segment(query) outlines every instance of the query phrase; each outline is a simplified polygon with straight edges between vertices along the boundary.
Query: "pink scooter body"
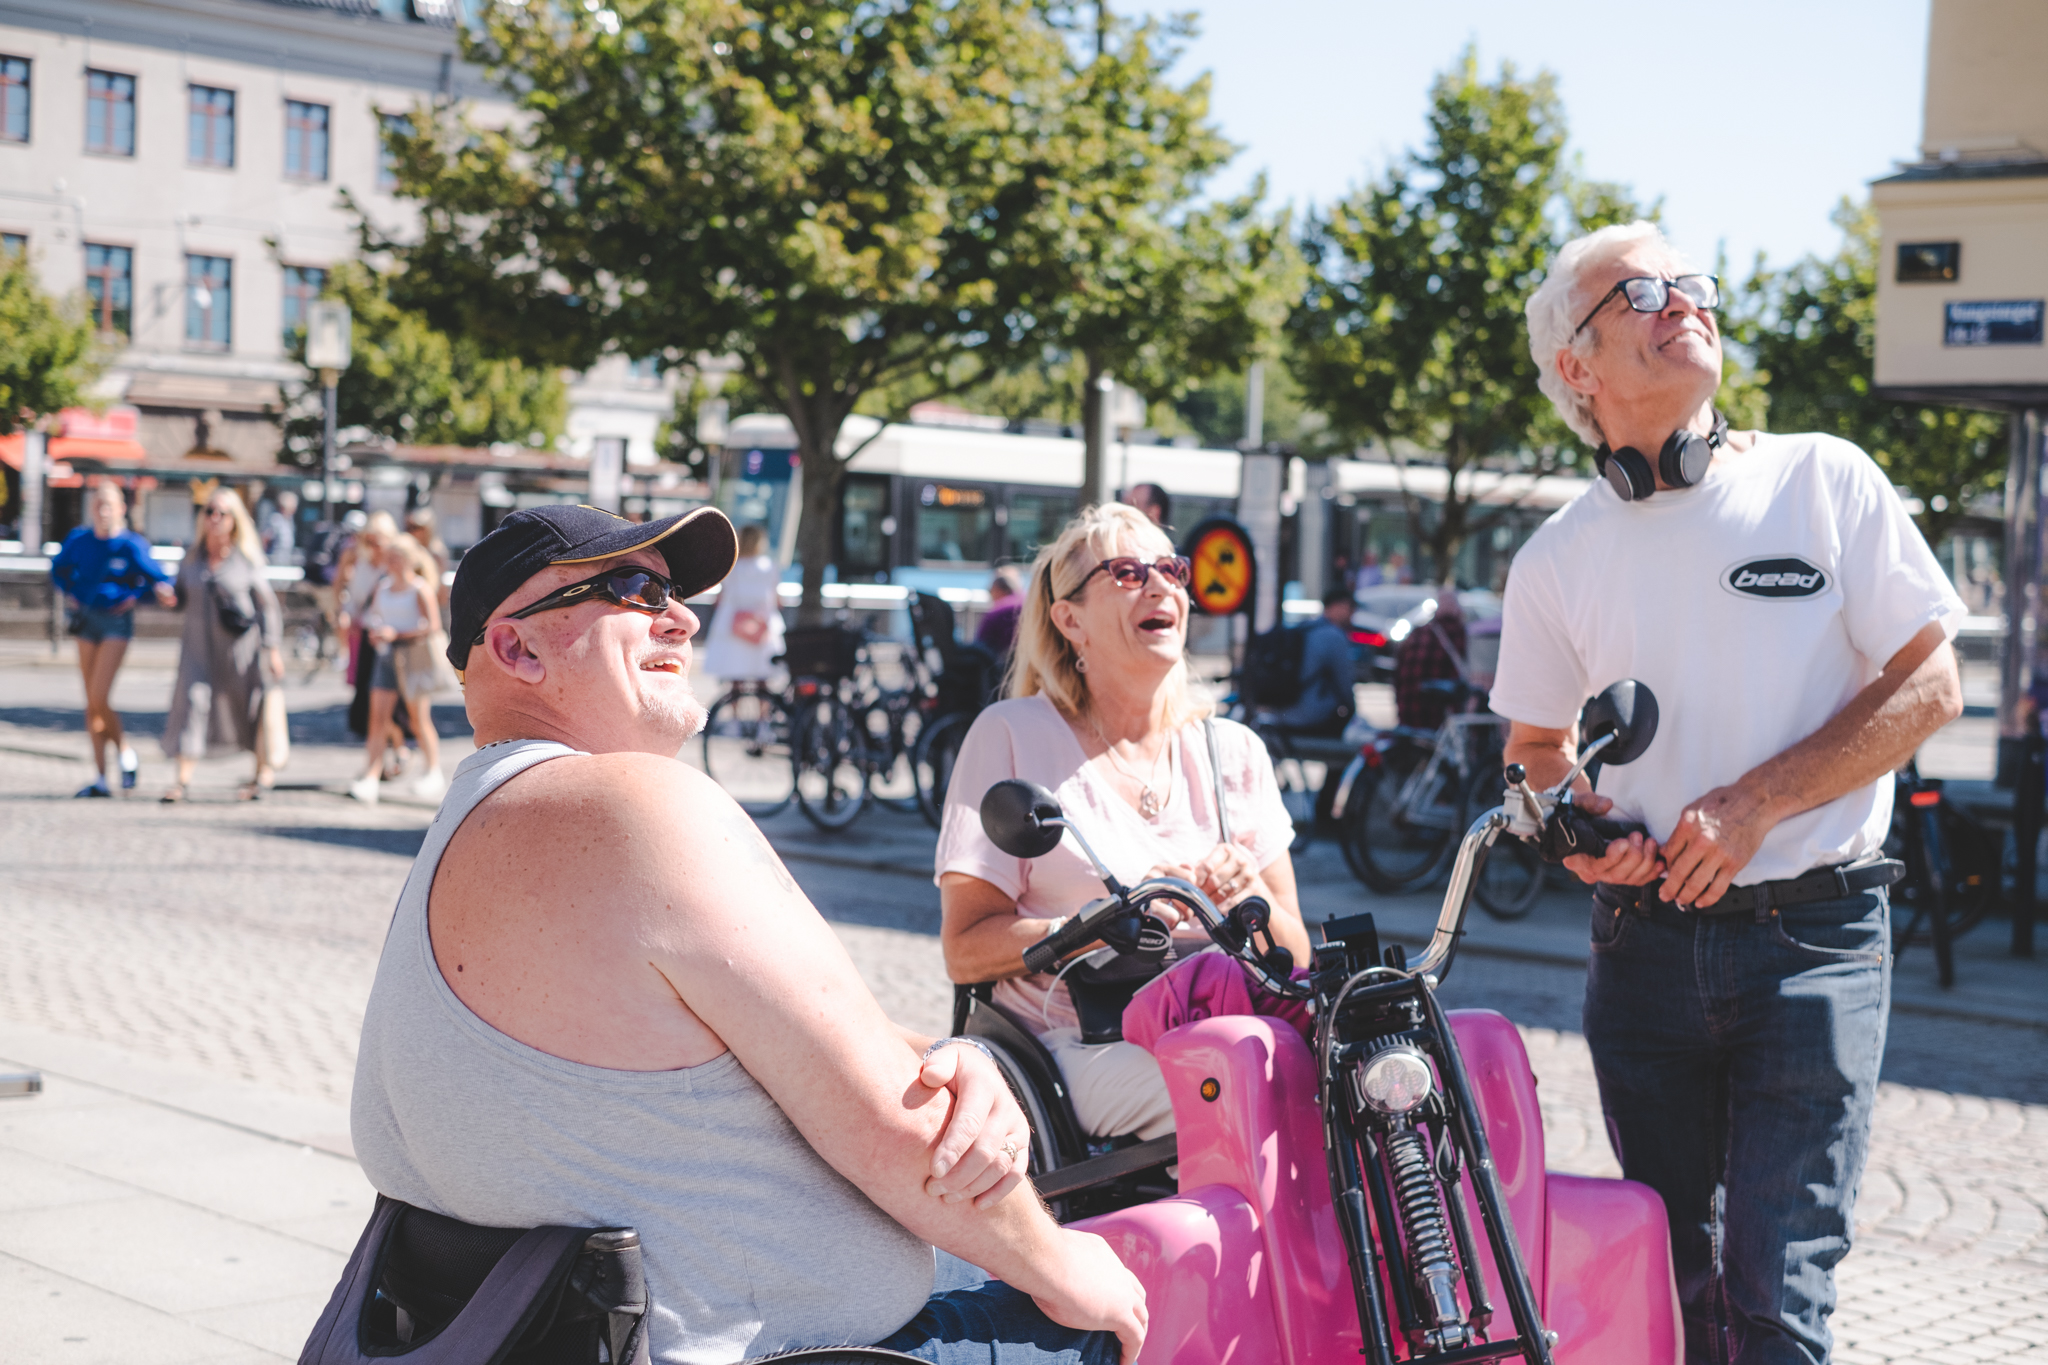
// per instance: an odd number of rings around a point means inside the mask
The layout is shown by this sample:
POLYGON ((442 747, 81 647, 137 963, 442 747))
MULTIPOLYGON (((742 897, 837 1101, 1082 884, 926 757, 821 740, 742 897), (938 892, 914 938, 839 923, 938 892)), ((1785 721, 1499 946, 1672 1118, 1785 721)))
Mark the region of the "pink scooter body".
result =
MULTIPOLYGON (((1179 1130, 1179 1195, 1078 1223, 1104 1237, 1146 1285, 1151 1327, 1140 1365, 1242 1365, 1267 1361, 1296 1365, 1356 1365, 1361 1335, 1344 1246, 1332 1205, 1311 1052, 1294 1029, 1261 1016, 1204 1019, 1170 1031, 1157 1044, 1179 1130), (1207 1081, 1215 1081, 1214 1100, 1202 1096, 1207 1081)), ((1449 1017, 1485 1127, 1515 1233, 1559 1365, 1679 1365, 1682 1339, 1664 1208, 1655 1192, 1635 1182, 1548 1174, 1534 1079, 1518 1034, 1506 1019, 1492 1011, 1452 1011, 1449 1017)), ((1514 1332, 1468 1180, 1465 1192, 1496 1314, 1495 1340, 1514 1332)))

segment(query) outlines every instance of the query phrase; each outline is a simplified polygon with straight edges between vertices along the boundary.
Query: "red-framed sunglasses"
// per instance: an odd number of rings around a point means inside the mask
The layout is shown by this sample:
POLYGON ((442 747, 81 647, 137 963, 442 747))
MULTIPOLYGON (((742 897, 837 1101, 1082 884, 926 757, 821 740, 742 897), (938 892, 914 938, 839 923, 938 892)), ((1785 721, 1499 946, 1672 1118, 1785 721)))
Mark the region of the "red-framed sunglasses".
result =
MULTIPOLYGON (((1128 589, 1143 588, 1152 573, 1157 572, 1167 585, 1185 589, 1191 580, 1191 562, 1186 556, 1172 555, 1149 561, 1130 556, 1120 556, 1101 560, 1066 596, 1070 599, 1079 595, 1096 574, 1108 573, 1118 586, 1128 589)), ((1048 573, 1048 587, 1050 591, 1050 577, 1048 573)))

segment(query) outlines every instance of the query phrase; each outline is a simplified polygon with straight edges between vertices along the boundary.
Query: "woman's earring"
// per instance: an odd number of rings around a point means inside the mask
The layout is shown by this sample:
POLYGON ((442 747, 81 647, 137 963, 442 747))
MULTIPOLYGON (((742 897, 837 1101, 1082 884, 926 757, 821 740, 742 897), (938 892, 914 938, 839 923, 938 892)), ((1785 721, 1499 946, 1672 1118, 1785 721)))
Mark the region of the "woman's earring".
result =
POLYGON ((1077 655, 1076 660, 1076 665, 1077 671, 1084 673, 1087 671, 1087 662, 1084 656, 1077 655))

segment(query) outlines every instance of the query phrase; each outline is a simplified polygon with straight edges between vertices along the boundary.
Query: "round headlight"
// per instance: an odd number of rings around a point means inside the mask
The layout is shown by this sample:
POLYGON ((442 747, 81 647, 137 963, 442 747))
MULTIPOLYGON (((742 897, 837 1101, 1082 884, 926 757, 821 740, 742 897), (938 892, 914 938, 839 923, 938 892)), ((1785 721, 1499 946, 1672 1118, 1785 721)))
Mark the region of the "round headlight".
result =
POLYGON ((1359 1087, 1363 1096, 1372 1107, 1386 1114, 1403 1114, 1415 1109, 1428 1099, 1433 1089, 1433 1076, 1427 1061, 1419 1051, 1407 1046, 1398 1046, 1383 1050, 1364 1063, 1360 1071, 1359 1087))

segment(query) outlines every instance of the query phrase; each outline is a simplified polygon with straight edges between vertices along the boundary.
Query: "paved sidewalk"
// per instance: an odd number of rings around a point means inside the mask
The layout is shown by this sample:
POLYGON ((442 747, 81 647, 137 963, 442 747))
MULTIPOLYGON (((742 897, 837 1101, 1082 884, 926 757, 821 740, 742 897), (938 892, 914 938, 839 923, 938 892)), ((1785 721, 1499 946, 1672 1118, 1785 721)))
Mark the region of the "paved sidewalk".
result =
MULTIPOLYGON (((255 806, 229 800, 247 760, 206 764, 186 805, 68 799, 86 773, 73 670, 0 654, 0 822, 8 848, 0 895, 0 1070, 40 1067, 50 1087, 40 1097, 0 1101, 0 1362, 240 1362, 294 1358, 369 1210, 371 1195, 348 1154, 345 1107, 362 1007, 393 899, 431 811, 395 802, 367 809, 332 793, 360 760, 339 722, 345 695, 330 679, 293 691, 297 750, 283 792, 255 806)), ((1841 1273, 1841 1364, 2048 1360, 2048 989, 2042 965, 2004 960, 2002 926, 1990 924, 1962 942, 1957 991, 1938 993, 1924 953, 1903 963, 1856 1249, 1841 1273)), ((943 1031, 949 1006, 930 869, 932 834, 913 816, 875 810, 843 836, 818 835, 793 812, 766 823, 771 837, 893 1017, 929 1032, 943 1031)), ((1538 1077, 1553 1168, 1612 1174, 1589 1059, 1576 1029, 1585 954, 1584 897, 1560 894, 1512 926, 1479 916, 1444 993, 1449 1004, 1498 1007, 1522 1024, 1538 1077)), ((1396 936, 1418 944, 1435 918, 1435 897, 1368 898, 1325 843, 1301 862, 1309 918, 1370 908, 1396 936)), ((168 661, 139 650, 116 695, 145 738, 145 799, 167 771, 152 749, 168 686, 168 661)), ((437 713, 452 762, 469 749, 457 708, 437 713)))

